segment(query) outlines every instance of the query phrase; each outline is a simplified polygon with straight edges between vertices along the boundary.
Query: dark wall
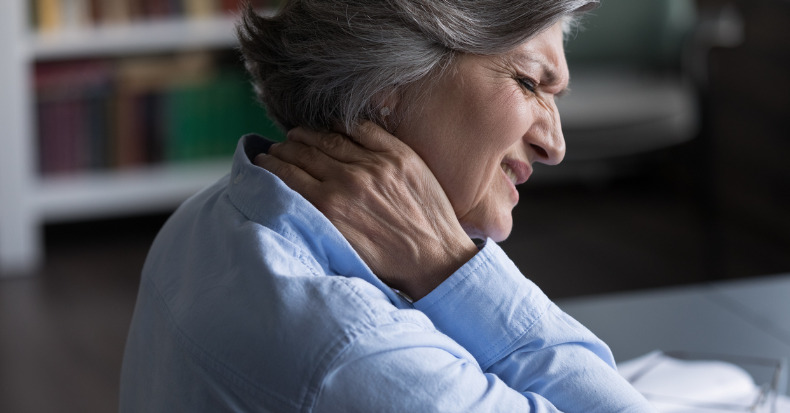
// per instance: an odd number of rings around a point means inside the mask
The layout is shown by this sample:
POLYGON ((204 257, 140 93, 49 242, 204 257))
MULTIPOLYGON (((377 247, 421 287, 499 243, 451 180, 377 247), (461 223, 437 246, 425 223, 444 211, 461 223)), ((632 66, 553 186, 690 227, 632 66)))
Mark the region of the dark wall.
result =
MULTIPOLYGON (((790 2, 775 0, 744 0, 734 2, 744 22, 744 42, 737 47, 713 49, 710 54, 710 88, 707 98, 709 122, 702 144, 709 158, 708 184, 710 192, 709 217, 710 264, 714 273, 726 278, 790 271, 790 10, 790 2)), ((702 7, 716 6, 720 1, 700 1, 702 7)))
POLYGON ((701 134, 689 142, 630 159, 613 160, 635 168, 608 181, 582 181, 538 184, 539 179, 520 187, 521 201, 514 211, 514 232, 501 246, 523 271, 554 298, 677 285, 790 272, 790 85, 790 2, 777 0, 697 0, 702 12, 731 3, 743 20, 743 40, 738 46, 715 48, 701 56, 706 63, 708 83, 700 86, 703 117, 701 134))

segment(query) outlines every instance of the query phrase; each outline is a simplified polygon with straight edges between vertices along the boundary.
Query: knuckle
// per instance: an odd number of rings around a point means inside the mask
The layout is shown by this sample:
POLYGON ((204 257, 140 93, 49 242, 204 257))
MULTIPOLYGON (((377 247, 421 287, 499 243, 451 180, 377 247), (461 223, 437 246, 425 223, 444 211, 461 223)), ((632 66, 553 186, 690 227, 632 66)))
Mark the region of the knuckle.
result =
POLYGON ((349 182, 357 178, 360 172, 358 166, 351 164, 341 163, 338 167, 336 171, 338 176, 341 181, 349 182))
POLYGON ((307 136, 309 132, 306 128, 299 126, 291 129, 286 132, 286 141, 296 140, 297 141, 302 139, 307 136))
POLYGON ((369 120, 366 120, 360 124, 360 129, 363 134, 368 135, 372 135, 381 133, 382 127, 375 123, 369 120))
POLYGON ((347 187, 352 191, 359 191, 360 188, 363 188, 371 182, 369 173, 360 171, 354 171, 347 174, 345 181, 347 187))
POLYGON ((295 168, 289 164, 282 163, 278 165, 271 168, 270 171, 277 176, 286 183, 291 182, 295 175, 295 168))
POLYGON ((269 148, 267 152, 270 155, 277 155, 281 150, 284 143, 273 143, 269 148))
POLYGON ((384 182, 394 177, 397 172, 397 168, 389 162, 385 162, 372 169, 369 175, 371 183, 380 182, 384 182))
POLYGON ((413 158, 404 154, 399 151, 393 151, 386 158, 386 162, 382 162, 382 169, 385 169, 387 174, 396 174, 415 169, 416 164, 413 158))
POLYGON ((356 199, 363 199, 371 189, 376 187, 377 182, 382 182, 378 177, 379 170, 374 169, 355 167, 344 167, 342 173, 342 177, 339 181, 346 196, 356 199))
POLYGON ((314 164, 321 160, 322 152, 317 148, 313 146, 306 146, 302 148, 304 162, 305 161, 310 164, 314 164))
POLYGON ((342 135, 338 133, 331 133, 324 136, 321 140, 321 147, 325 150, 329 151, 333 151, 339 148, 341 148, 344 143, 346 143, 346 138, 342 135))
POLYGON ((269 156, 266 154, 262 153, 257 155, 256 155, 253 161, 255 165, 263 168, 266 169, 266 165, 270 164, 269 163, 269 156))
POLYGON ((391 160, 390 165, 393 170, 403 172, 414 168, 414 162, 409 158, 400 156, 396 156, 391 160))

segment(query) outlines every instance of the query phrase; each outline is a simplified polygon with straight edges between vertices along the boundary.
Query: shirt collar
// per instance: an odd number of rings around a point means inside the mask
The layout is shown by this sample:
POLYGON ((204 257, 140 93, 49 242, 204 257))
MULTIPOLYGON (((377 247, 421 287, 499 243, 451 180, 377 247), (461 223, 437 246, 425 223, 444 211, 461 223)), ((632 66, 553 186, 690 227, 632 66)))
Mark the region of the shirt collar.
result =
POLYGON ((360 278, 375 286, 383 292, 397 308, 412 308, 411 303, 393 290, 376 277, 334 225, 308 201, 298 193, 292 190, 280 179, 268 171, 253 164, 252 161, 257 154, 268 151, 273 142, 253 133, 241 137, 234 156, 228 191, 231 203, 250 220, 272 229, 286 237, 292 242, 303 245, 324 268, 327 273, 360 278))

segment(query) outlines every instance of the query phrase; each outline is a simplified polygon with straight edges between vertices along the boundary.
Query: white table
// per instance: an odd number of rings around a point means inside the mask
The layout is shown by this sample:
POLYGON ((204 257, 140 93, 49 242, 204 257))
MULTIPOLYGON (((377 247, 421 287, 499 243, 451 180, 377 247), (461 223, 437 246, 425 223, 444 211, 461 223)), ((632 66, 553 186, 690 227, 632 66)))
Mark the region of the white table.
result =
POLYGON ((657 350, 670 350, 777 358, 790 358, 790 274, 776 276, 689 286, 570 299, 557 301, 558 305, 593 331, 610 346, 618 363, 657 350))

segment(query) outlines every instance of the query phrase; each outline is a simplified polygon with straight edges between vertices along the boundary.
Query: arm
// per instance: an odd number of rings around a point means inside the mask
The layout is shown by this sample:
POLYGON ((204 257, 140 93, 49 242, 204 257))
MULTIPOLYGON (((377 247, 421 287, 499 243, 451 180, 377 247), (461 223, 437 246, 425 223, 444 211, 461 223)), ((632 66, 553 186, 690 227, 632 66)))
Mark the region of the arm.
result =
POLYGON ((489 241, 479 254, 425 298, 415 303, 415 307, 425 313, 438 328, 472 353, 484 372, 494 374, 510 387, 521 393, 536 392, 550 401, 560 410, 585 412, 652 411, 643 397, 617 373, 612 356, 607 346, 584 327, 553 304, 534 283, 526 279, 495 243, 489 241))
MULTIPOLYGON (((269 154, 258 156, 254 162, 279 176, 287 184, 310 201, 332 221, 376 274, 385 282, 417 299, 415 307, 429 317, 435 326, 472 355, 480 367, 458 367, 464 361, 448 349, 436 354, 430 345, 360 353, 352 362, 340 363, 334 377, 344 377, 353 384, 339 380, 357 391, 352 399, 369 399, 365 392, 376 390, 359 384, 396 361, 403 363, 391 368, 405 370, 392 377, 414 374, 418 382, 444 383, 442 394, 452 394, 452 400, 482 403, 486 400, 500 400, 488 406, 511 406, 529 402, 532 409, 553 409, 552 402, 571 411, 623 411, 630 406, 633 411, 647 411, 646 402, 615 371, 608 348, 589 332, 553 305, 534 284, 525 279, 499 248, 491 241, 480 252, 463 231, 446 196, 428 168, 411 149, 375 125, 367 123, 348 138, 338 134, 321 134, 298 129, 290 132, 288 142, 271 147, 269 154)), ((440 402, 440 396, 417 400, 404 388, 404 397, 416 403, 440 402)), ((331 397, 333 385, 329 382, 325 397, 331 397)))
POLYGON ((393 323, 379 328, 357 339, 333 364, 322 385, 312 410, 316 412, 544 412, 558 412, 556 408, 542 396, 533 392, 520 393, 509 387, 494 374, 484 373, 463 348, 444 335, 426 333, 426 329, 415 324, 403 323, 393 323))
POLYGON ((383 412, 393 411, 502 412, 652 412, 643 398, 626 383, 612 367, 609 349, 589 332, 556 308, 535 286, 507 267, 509 263, 495 244, 489 243, 480 253, 416 305, 446 335, 431 331, 431 324, 408 312, 396 312, 392 323, 379 326, 357 337, 332 364, 321 387, 314 411, 383 412), (479 294, 476 288, 490 287, 489 293, 479 294))

